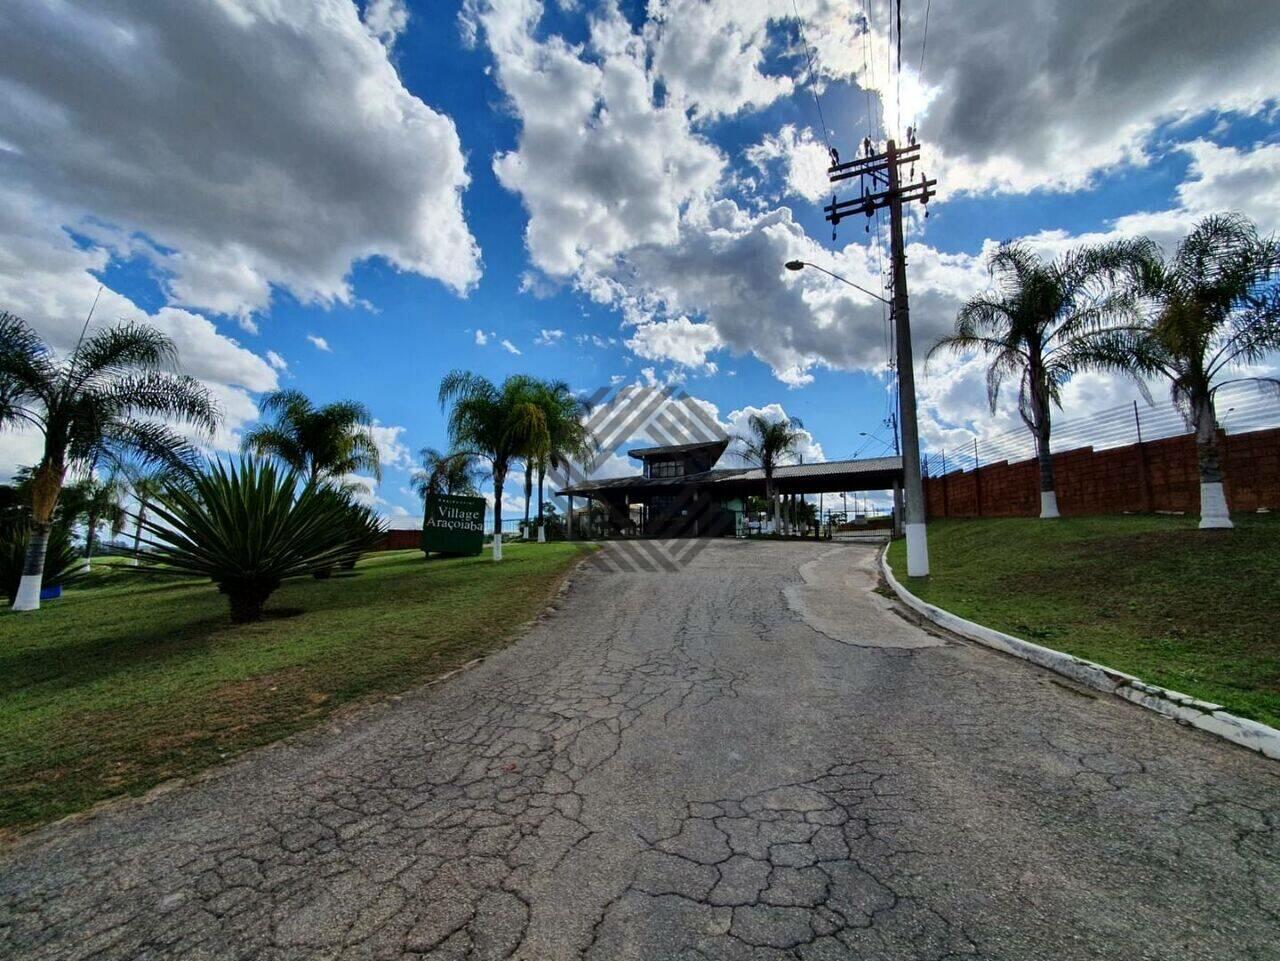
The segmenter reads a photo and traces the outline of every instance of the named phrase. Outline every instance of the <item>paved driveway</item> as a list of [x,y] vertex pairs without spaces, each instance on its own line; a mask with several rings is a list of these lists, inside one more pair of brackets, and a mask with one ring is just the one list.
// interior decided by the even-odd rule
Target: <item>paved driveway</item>
[[326,958],[719,959],[1276,959],[1280,954],[1280,766],[1122,703],[1079,691],[1020,661],[920,631],[873,589],[874,550],[863,546],[714,542],[679,574],[580,572],[560,609],[511,649],[436,689],[407,697],[351,724],[257,753],[196,786],[43,832],[0,860],[0,958]]

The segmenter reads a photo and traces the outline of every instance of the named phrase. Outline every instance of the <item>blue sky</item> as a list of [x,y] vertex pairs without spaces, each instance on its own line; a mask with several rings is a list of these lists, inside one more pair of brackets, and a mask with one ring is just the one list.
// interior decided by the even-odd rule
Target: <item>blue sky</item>
[[[577,390],[648,379],[677,385],[711,404],[728,428],[736,412],[769,407],[802,418],[812,435],[809,457],[880,453],[859,432],[885,432],[884,334],[879,305],[815,274],[787,275],[781,261],[799,255],[878,289],[877,233],[846,221],[834,242],[823,219],[825,128],[847,158],[865,135],[879,141],[915,122],[943,194],[909,229],[918,356],[946,327],[961,301],[984,286],[983,253],[996,241],[1026,236],[1051,255],[1078,241],[1141,231],[1170,243],[1198,216],[1230,205],[1272,231],[1280,224],[1279,29],[1258,3],[1223,17],[1211,2],[930,3],[927,48],[923,4],[904,3],[901,77],[883,1],[797,3],[814,62],[810,73],[791,2],[653,0],[649,3],[325,0],[282,6],[260,0],[185,3],[12,0],[0,16],[0,225],[0,305],[26,317],[64,350],[99,282],[108,290],[100,317],[147,317],[172,332],[186,366],[216,389],[229,418],[214,446],[232,450],[264,390],[287,385],[320,400],[364,400],[377,417],[388,466],[377,499],[386,512],[417,512],[406,486],[414,451],[447,443],[434,393],[442,373],[459,366],[499,379],[516,371],[567,380]],[[932,366],[921,382],[924,443],[941,447],[1014,424],[1011,406],[984,413],[980,362],[960,359]],[[1136,395],[1126,383],[1089,374],[1067,396],[1075,414]],[[6,471],[32,457],[30,438],[4,436],[0,456]]]

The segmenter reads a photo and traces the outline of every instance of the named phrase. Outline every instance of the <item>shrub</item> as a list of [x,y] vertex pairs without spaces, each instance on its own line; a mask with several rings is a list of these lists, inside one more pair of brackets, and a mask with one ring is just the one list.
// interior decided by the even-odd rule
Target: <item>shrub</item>
[[[0,521],[0,576],[8,601],[11,605],[18,591],[30,536],[30,523],[26,516],[12,516]],[[69,533],[64,525],[56,524],[51,530],[47,547],[42,583],[43,587],[66,586],[83,577],[84,561],[73,547]]]
[[166,484],[152,507],[152,516],[143,522],[145,550],[141,570],[161,570],[189,576],[210,578],[228,598],[233,623],[259,621],[265,602],[284,579],[331,569],[360,548],[352,535],[351,502],[314,483],[297,492],[299,481],[296,473],[256,459],[242,459],[238,465],[214,462],[187,487]]

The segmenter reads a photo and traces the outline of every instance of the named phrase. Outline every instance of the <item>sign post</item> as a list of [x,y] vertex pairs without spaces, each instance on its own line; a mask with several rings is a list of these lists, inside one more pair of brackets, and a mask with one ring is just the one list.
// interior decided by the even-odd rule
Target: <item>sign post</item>
[[449,555],[479,555],[483,549],[486,502],[480,497],[432,494],[427,499],[421,546],[424,553],[437,553]]

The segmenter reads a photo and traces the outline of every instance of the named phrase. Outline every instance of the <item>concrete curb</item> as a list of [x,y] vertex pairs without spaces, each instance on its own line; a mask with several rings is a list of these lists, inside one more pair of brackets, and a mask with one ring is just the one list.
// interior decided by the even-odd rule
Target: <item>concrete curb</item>
[[1280,761],[1280,730],[1228,713],[1219,705],[1199,700],[1184,694],[1147,683],[1131,675],[988,628],[955,615],[916,597],[896,579],[887,561],[888,545],[878,558],[882,574],[899,599],[926,619],[954,633],[983,645],[1032,662],[1096,690],[1116,695],[1140,706]]

